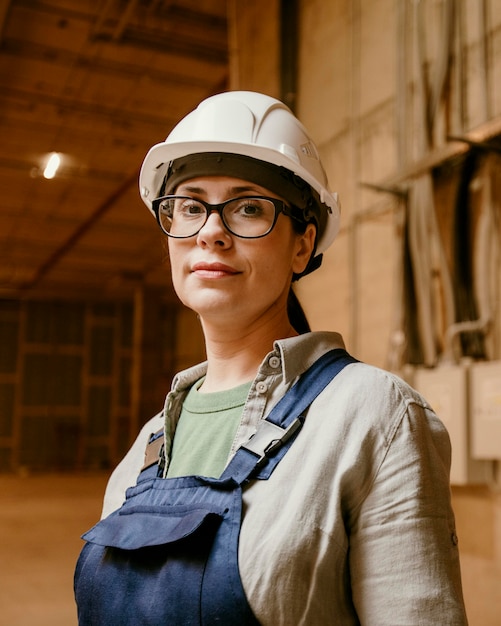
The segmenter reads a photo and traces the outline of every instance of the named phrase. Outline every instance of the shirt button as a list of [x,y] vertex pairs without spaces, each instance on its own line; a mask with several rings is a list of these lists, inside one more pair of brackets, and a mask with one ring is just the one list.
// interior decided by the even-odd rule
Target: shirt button
[[280,362],[281,364],[280,358],[276,356],[272,356],[269,360],[269,366],[274,369],[276,369],[280,367]]
[[268,388],[267,384],[264,382],[258,382],[256,385],[256,391],[257,389],[258,393],[263,394],[267,392]]

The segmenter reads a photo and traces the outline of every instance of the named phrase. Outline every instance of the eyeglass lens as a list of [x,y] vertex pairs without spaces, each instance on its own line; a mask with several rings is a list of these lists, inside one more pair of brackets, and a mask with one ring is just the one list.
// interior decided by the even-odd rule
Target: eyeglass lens
[[[226,228],[235,235],[250,238],[263,236],[271,230],[274,224],[276,211],[274,203],[270,199],[255,197],[243,197],[230,200],[218,211]],[[195,235],[203,226],[207,220],[208,210],[204,204],[193,198],[177,196],[171,196],[161,200],[158,212],[160,224],[167,233],[174,237],[187,237]]]

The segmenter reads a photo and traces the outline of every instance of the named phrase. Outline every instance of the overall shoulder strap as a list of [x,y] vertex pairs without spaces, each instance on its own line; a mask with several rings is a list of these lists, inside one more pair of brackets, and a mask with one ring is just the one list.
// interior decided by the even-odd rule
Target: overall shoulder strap
[[345,366],[358,361],[343,349],[335,349],[323,355],[307,370],[275,406],[267,417],[261,421],[256,432],[247,443],[241,446],[221,476],[222,480],[231,478],[241,485],[252,473],[254,478],[267,479],[288,450],[304,421],[306,412],[312,402]]
[[141,469],[142,472],[154,465],[158,465],[163,456],[164,434],[163,428],[150,435],[145,451],[144,458],[144,463]]
[[[241,485],[253,472],[255,478],[267,479],[288,450],[304,421],[306,412],[312,402],[345,366],[358,361],[343,349],[335,349],[323,355],[307,370],[275,406],[267,417],[261,421],[255,434],[244,444],[240,447],[220,478],[214,481],[232,479]],[[162,461],[163,429],[151,435],[145,454],[145,463],[141,471],[143,471]]]

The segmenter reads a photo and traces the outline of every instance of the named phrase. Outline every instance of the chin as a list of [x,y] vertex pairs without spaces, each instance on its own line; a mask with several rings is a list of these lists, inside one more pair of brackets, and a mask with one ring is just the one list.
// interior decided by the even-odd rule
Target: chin
[[215,294],[211,294],[204,297],[189,297],[182,301],[184,305],[191,309],[201,317],[204,317],[216,314],[219,316],[226,313],[230,313],[235,309],[237,304],[234,299]]

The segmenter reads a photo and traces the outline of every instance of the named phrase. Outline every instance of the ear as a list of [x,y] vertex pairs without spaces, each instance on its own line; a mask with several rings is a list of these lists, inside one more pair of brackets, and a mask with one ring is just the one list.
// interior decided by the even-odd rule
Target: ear
[[293,260],[292,270],[296,274],[301,274],[305,269],[314,250],[316,235],[316,228],[314,224],[310,223],[306,227],[305,233],[297,235],[297,242],[296,253]]

